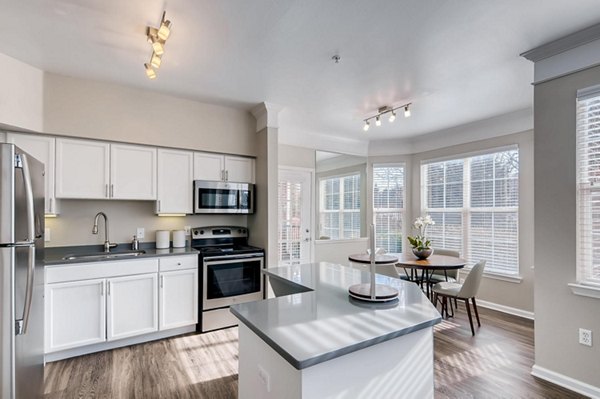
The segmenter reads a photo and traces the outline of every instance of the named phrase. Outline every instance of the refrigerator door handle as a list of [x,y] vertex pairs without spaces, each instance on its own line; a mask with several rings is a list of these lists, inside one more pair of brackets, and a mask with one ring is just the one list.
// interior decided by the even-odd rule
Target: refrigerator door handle
[[35,245],[28,246],[28,264],[27,279],[25,297],[24,306],[22,315],[23,315],[21,319],[17,319],[15,325],[15,331],[16,335],[21,335],[26,334],[28,325],[32,301],[33,291],[34,286],[35,258]]
[[27,207],[27,236],[24,241],[18,242],[16,244],[33,244],[36,237],[35,224],[35,218],[34,201],[31,177],[27,156],[24,154],[17,154],[18,159],[17,163],[22,170],[24,185]]

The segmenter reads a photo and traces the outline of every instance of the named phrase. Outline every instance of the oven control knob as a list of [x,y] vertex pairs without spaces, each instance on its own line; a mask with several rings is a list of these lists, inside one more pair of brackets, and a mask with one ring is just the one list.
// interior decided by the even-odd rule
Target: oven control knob
[[245,234],[248,232],[246,231],[248,230],[244,229],[241,231]]
[[238,229],[238,233],[242,233],[242,229]]
[[200,234],[203,235],[205,233],[204,230],[200,230]]
[[198,235],[198,231],[196,230],[194,230],[193,233],[194,235]]

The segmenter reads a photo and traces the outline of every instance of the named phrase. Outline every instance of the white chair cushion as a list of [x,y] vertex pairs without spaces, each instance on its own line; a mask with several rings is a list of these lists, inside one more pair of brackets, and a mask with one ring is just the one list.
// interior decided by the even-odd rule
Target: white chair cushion
[[449,296],[457,296],[461,288],[462,288],[462,284],[460,284],[452,282],[439,282],[433,286],[433,292],[436,293]]

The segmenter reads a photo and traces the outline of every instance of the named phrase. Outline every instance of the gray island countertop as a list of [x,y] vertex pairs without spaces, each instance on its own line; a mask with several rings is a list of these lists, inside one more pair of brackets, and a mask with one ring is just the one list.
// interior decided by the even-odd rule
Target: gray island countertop
[[376,276],[377,284],[388,284],[399,290],[398,300],[388,303],[368,303],[349,298],[348,287],[353,284],[369,282],[369,273],[343,266],[325,262],[316,263],[264,269],[264,274],[274,280],[287,285],[294,294],[264,300],[233,305],[230,309],[233,314],[296,369],[302,369],[419,330],[433,326],[441,321],[441,316],[416,284],[380,275]]

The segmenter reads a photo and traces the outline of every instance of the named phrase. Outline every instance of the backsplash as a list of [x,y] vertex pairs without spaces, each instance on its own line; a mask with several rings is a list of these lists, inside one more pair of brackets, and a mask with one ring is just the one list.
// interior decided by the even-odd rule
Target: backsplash
[[99,223],[99,235],[93,235],[92,230],[95,213],[102,211],[108,216],[110,241],[118,243],[130,242],[138,227],[144,227],[146,236],[140,242],[154,242],[156,230],[173,230],[182,229],[186,226],[195,227],[213,225],[224,225],[247,226],[247,215],[192,215],[184,217],[160,217],[155,215],[155,201],[80,200],[60,200],[60,213],[58,218],[45,218],[46,228],[50,228],[50,241],[45,243],[46,247],[102,244],[104,240],[104,227],[102,218]]

